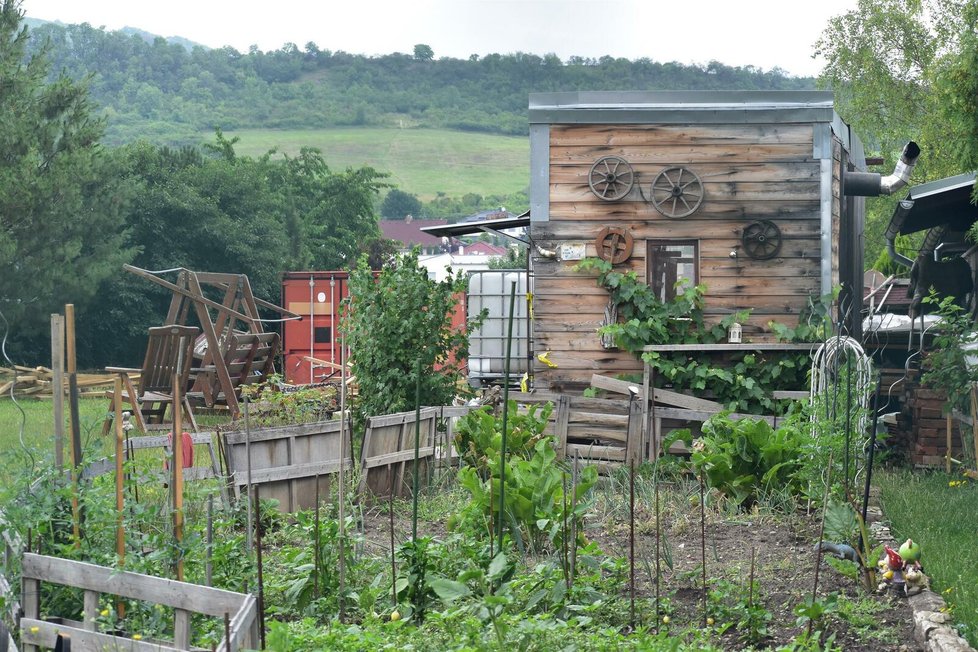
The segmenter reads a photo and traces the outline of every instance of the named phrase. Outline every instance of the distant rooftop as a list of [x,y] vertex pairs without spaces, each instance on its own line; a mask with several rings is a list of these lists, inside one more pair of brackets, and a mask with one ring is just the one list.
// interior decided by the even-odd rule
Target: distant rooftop
[[381,220],[379,224],[384,238],[397,241],[406,246],[419,245],[425,247],[438,246],[442,244],[441,237],[430,234],[420,230],[424,227],[442,226],[448,224],[448,220],[440,219],[430,219],[426,220],[418,219],[403,220]]

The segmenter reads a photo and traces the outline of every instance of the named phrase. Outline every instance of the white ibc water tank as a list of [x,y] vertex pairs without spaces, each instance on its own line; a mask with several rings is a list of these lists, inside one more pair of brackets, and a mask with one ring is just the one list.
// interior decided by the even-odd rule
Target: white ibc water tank
[[512,287],[516,283],[516,296],[513,313],[513,335],[511,351],[510,372],[511,379],[517,379],[527,371],[528,332],[529,324],[527,309],[527,272],[518,270],[488,270],[472,272],[470,276],[467,309],[468,318],[472,319],[484,309],[489,312],[482,326],[470,335],[468,363],[470,383],[479,384],[501,379],[505,371],[506,344]]

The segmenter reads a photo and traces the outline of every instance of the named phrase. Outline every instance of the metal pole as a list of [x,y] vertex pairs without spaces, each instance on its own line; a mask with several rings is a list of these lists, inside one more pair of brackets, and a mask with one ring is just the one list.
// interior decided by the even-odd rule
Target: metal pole
[[500,455],[500,494],[499,517],[497,521],[497,541],[501,552],[503,548],[503,541],[502,532],[504,519],[503,515],[505,506],[505,476],[507,449],[508,403],[508,396],[510,381],[510,375],[512,340],[513,322],[515,305],[516,287],[517,283],[513,281],[511,285],[506,354],[506,358],[504,362],[504,377],[501,448]]
[[315,357],[314,342],[314,316],[315,312],[314,307],[314,277],[310,274],[309,281],[309,355],[310,359],[309,364],[309,384],[315,383],[315,364],[311,359]]
[[338,473],[338,504],[339,556],[339,585],[338,602],[339,618],[342,623],[344,616],[345,568],[345,486],[346,479],[345,470],[347,460],[346,455],[346,444],[348,436],[346,406],[347,355],[344,337],[341,350],[341,395],[340,416],[341,420],[340,427],[340,461]]
[[260,502],[260,490],[259,486],[254,486],[254,507],[256,519],[254,524],[255,530],[257,556],[258,586],[258,614],[261,649],[264,650],[266,646],[265,639],[265,607],[264,602],[263,579],[262,544]]
[[249,556],[253,548],[252,532],[250,524],[253,522],[252,503],[252,472],[250,442],[249,397],[243,395],[244,403],[245,438],[246,458],[246,492],[247,494],[246,507],[247,512],[246,517],[249,525],[246,529],[246,550]]
[[634,477],[635,467],[634,458],[629,461],[629,547],[630,576],[629,580],[630,586],[630,627],[631,631],[635,631],[635,521],[634,517],[635,497]]
[[206,586],[212,586],[213,582],[213,564],[212,560],[213,556],[213,494],[208,495],[207,513],[206,548],[205,571]]
[[415,402],[416,406],[415,415],[415,438],[412,479],[413,485],[412,528],[412,541],[416,543],[417,537],[418,503],[418,476],[420,433],[420,410],[422,361],[419,357],[416,364],[416,393]]

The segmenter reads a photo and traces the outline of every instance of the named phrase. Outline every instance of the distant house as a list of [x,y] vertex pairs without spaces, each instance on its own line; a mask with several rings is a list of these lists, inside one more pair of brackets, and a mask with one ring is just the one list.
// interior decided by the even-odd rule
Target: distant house
[[447,250],[448,246],[443,239],[421,231],[422,227],[438,226],[447,224],[448,220],[430,219],[426,220],[416,219],[408,216],[403,220],[381,220],[379,224],[384,238],[401,243],[400,252],[406,252],[417,246],[421,249],[421,253],[425,255],[434,255]]

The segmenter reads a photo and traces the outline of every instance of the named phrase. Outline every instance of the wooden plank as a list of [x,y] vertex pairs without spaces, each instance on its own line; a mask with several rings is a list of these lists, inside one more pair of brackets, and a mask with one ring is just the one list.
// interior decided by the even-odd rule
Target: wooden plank
[[[736,182],[767,182],[771,181],[784,182],[792,181],[799,182],[820,180],[820,164],[816,161],[783,161],[762,163],[741,162],[735,165],[723,163],[705,163],[697,164],[695,171],[703,183]],[[588,183],[590,167],[576,164],[551,165],[549,178],[550,184],[569,184]],[[662,166],[644,163],[636,163],[631,165],[637,184],[642,186],[643,192],[647,193],[653,179],[663,170]]]
[[772,392],[772,398],[777,399],[798,399],[802,400],[810,398],[810,392],[806,390],[802,391],[802,390],[797,391],[793,390],[778,390]]
[[[22,574],[25,578],[45,581],[160,604],[171,607],[178,607],[213,616],[236,612],[245,595],[224,590],[99,566],[83,562],[25,553],[22,562]],[[25,600],[25,615],[28,607]]]
[[[247,648],[256,648],[259,640],[253,640],[252,631],[257,620],[257,598],[252,594],[247,594],[240,608],[234,612],[229,612],[230,617],[230,641],[222,640],[217,648],[217,652],[235,652]],[[224,614],[221,614],[222,619]]]
[[570,425],[577,426],[607,427],[624,429],[626,427],[628,416],[616,413],[591,412],[579,411],[572,411],[570,417]]
[[627,439],[627,415],[625,421],[620,428],[610,428],[594,426],[589,424],[573,423],[569,424],[567,434],[568,440],[592,439],[596,439],[624,444]]
[[591,386],[595,388],[619,393],[627,395],[631,394],[633,389],[637,393],[641,388],[635,383],[628,382],[599,374],[593,374],[591,378]]
[[582,461],[589,459],[593,460],[596,459],[621,462],[625,460],[626,454],[625,448],[620,446],[609,446],[586,444],[568,443],[568,455],[572,456],[576,453],[581,457]]
[[[656,407],[656,417],[664,419],[675,419],[685,421],[706,421],[717,413],[698,410],[693,410],[678,408]],[[766,421],[773,427],[776,417],[770,416],[736,413],[731,412],[727,414],[732,420],[751,419],[757,419]]]
[[632,462],[639,463],[641,459],[642,431],[642,407],[640,402],[634,400],[630,402],[630,409],[627,422],[626,445],[626,460]]
[[551,145],[549,152],[550,165],[571,164],[591,166],[596,159],[605,156],[619,156],[633,165],[650,164],[664,167],[685,166],[695,171],[697,163],[728,163],[732,166],[744,162],[787,162],[812,160],[812,142],[791,143],[683,144],[667,144],[653,146],[649,143],[607,146],[603,145],[582,146],[576,145]]
[[59,633],[70,636],[73,652],[78,651],[125,650],[129,652],[167,652],[181,649],[158,643],[116,636],[25,617],[21,621],[20,628],[21,640],[27,650],[35,646],[48,649],[54,649]]
[[[415,411],[387,415],[376,416],[368,418],[368,427],[378,428],[393,425],[398,425],[410,423],[414,423],[415,419]],[[435,407],[425,407],[420,410],[420,416],[421,420],[425,420],[437,416],[439,412],[439,408]]]
[[[251,478],[251,484],[275,482],[307,478],[339,472],[340,463],[338,459],[291,465],[279,466],[256,469],[252,467]],[[244,487],[247,482],[247,471],[235,471],[233,475],[234,482],[240,487]],[[346,459],[344,469],[352,469],[352,463]]]
[[[252,429],[250,440],[251,444],[266,441],[318,434],[327,434],[338,433],[340,429],[340,423],[339,419],[324,421],[286,426]],[[225,433],[226,443],[232,445],[245,444],[247,434],[243,431],[232,431]]]
[[566,457],[567,451],[569,418],[570,408],[570,399],[565,395],[560,395],[558,399],[557,408],[557,420],[554,430],[556,437],[559,455],[562,458]]
[[174,609],[174,645],[177,649],[184,650],[190,650],[191,634],[191,613],[184,609]]
[[[776,219],[780,220],[793,218],[808,219],[817,219],[820,211],[820,202],[816,200],[802,200],[787,202],[783,200],[766,200],[758,199],[750,201],[718,200],[704,201],[694,215],[696,220],[717,217],[731,219]],[[583,200],[572,202],[553,202],[550,206],[550,218],[557,220],[597,220],[613,224],[619,221],[646,220],[665,223],[668,219],[660,213],[650,204],[643,201],[626,201],[609,204]],[[531,238],[538,240],[535,230],[546,222],[531,223]]]
[[90,631],[96,631],[96,624],[99,613],[99,594],[97,591],[85,590],[83,598],[83,628]]
[[[391,453],[386,453],[378,456],[367,458],[362,465],[364,469],[374,468],[380,466],[388,466],[394,463],[412,461],[414,457],[414,449],[412,444],[409,450],[404,450]],[[434,456],[434,446],[425,446],[419,447],[418,452],[419,459]]]
[[642,351],[653,352],[719,352],[742,351],[800,351],[813,352],[821,343],[742,343],[738,344],[722,343],[715,344],[654,344],[643,347]]
[[[819,197],[821,184],[818,180],[808,181],[794,181],[742,182],[728,181],[716,182],[709,179],[702,179],[703,202],[724,201],[750,202],[755,201],[809,201]],[[608,205],[593,194],[586,179],[572,183],[558,184],[551,181],[549,194],[552,204],[584,202],[589,201]],[[634,201],[646,202],[652,197],[651,188],[645,187],[641,194],[633,190],[631,197]],[[656,197],[662,197],[661,191]]]
[[576,125],[550,125],[550,145],[573,146],[641,146],[673,144],[691,145],[708,144],[732,145],[738,143],[748,147],[758,143],[813,143],[813,127],[809,124],[773,124],[679,125],[644,124],[610,125],[580,124]]

